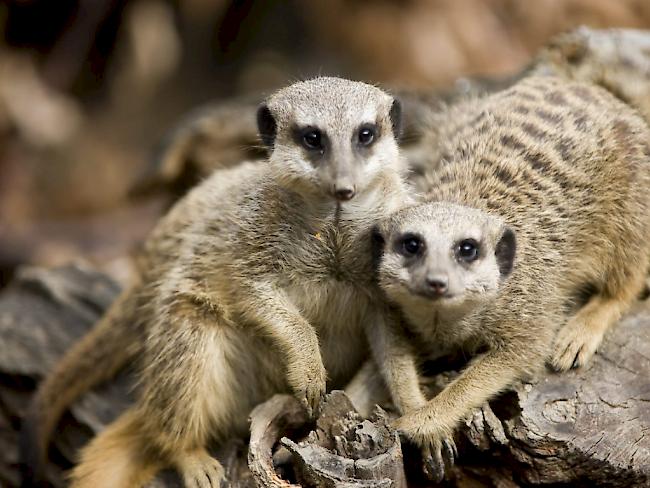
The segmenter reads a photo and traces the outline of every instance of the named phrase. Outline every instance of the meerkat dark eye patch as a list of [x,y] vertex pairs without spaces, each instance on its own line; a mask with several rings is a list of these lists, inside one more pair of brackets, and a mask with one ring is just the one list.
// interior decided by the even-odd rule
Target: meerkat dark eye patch
[[364,124],[358,129],[357,136],[357,141],[358,145],[363,147],[367,147],[373,144],[377,137],[377,127],[373,124]]
[[303,145],[308,149],[315,149],[317,150],[322,148],[322,143],[320,131],[316,130],[311,130],[302,135],[302,141]]
[[297,128],[293,130],[296,143],[311,152],[323,153],[325,148],[327,137],[320,129],[311,126],[301,128]]
[[274,145],[275,140],[277,133],[277,125],[274,117],[267,105],[263,104],[258,108],[257,115],[258,132],[263,144],[270,148]]
[[415,234],[407,233],[402,236],[397,240],[396,247],[396,251],[406,257],[414,257],[422,254],[424,250],[425,246],[423,238]]
[[474,239],[469,238],[460,241],[456,246],[456,252],[457,258],[461,261],[468,263],[472,262],[478,259],[480,250],[480,244]]
[[501,275],[504,277],[508,276],[512,272],[514,265],[514,260],[516,252],[516,239],[514,231],[510,228],[506,227],[497,244],[495,250],[495,254]]

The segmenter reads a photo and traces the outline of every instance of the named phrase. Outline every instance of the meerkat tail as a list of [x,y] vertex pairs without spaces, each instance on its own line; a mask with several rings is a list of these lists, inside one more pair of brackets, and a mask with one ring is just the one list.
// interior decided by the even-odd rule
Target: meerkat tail
[[78,464],[71,472],[69,478],[71,488],[85,488],[140,487],[146,485],[163,466],[162,462],[149,455],[140,433],[139,424],[141,423],[133,409],[127,411],[82,449]]
[[131,292],[124,292],[97,325],[68,351],[53,370],[39,386],[24,416],[21,429],[20,448],[23,482],[23,486],[33,486],[41,481],[43,476],[49,441],[59,419],[68,406],[82,394],[93,386],[111,378],[129,361],[137,355],[139,341],[135,324],[131,323],[135,309],[134,296]]

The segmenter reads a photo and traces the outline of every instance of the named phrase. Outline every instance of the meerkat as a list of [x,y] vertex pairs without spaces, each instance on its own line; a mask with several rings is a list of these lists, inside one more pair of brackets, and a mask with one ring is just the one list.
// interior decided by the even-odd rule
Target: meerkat
[[346,383],[368,355],[365,324],[373,325],[382,308],[372,291],[373,280],[370,232],[375,222],[399,208],[409,197],[397,144],[400,115],[399,102],[385,92],[367,84],[335,78],[318,78],[290,85],[271,96],[259,109],[257,117],[261,140],[271,149],[268,161],[216,172],[179,202],[154,231],[140,260],[141,280],[118,300],[95,330],[70,351],[38,391],[27,422],[32,445],[36,450],[31,461],[42,461],[50,434],[64,408],[87,387],[112,375],[126,361],[136,357],[141,364],[139,400],[86,446],[71,476],[73,487],[141,486],[165,465],[174,466],[187,486],[218,486],[225,475],[222,466],[205,449],[209,441],[222,442],[247,431],[247,418],[252,407],[278,392],[293,392],[311,413],[316,410],[327,387],[340,387]]
[[[445,467],[456,455],[452,434],[459,421],[514,382],[539,371],[547,360],[559,372],[584,365],[591,358],[606,332],[628,308],[643,288],[648,262],[650,231],[650,131],[639,115],[602,88],[551,76],[531,76],[502,92],[449,109],[463,124],[451,128],[441,143],[440,161],[433,161],[420,186],[425,192],[423,204],[403,209],[379,224],[376,231],[378,246],[377,279],[388,300],[402,311],[405,327],[386,326],[375,336],[373,349],[394,402],[402,415],[393,425],[423,449],[426,470],[433,479],[442,479]],[[440,393],[428,402],[418,387],[417,353],[436,354],[451,348],[477,352],[474,360]]]
[[606,89],[616,97],[639,111],[646,121],[650,123],[650,35],[648,31],[632,29],[592,29],[584,26],[572,31],[555,36],[541,50],[534,60],[530,69],[534,73],[549,73],[577,81],[593,83]]

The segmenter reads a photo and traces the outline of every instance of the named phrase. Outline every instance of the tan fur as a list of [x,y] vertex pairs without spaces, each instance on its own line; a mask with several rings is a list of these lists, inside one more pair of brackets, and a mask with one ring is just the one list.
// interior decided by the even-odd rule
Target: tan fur
[[650,124],[650,34],[646,30],[626,29],[592,29],[584,26],[570,32],[558,35],[551,39],[536,57],[533,63],[532,72],[543,74],[550,73],[577,81],[595,84],[604,88],[618,98],[639,111],[646,121]]
[[143,486],[163,464],[160,459],[157,459],[143,447],[142,440],[138,438],[139,431],[138,424],[141,418],[132,411],[128,411],[105,429],[96,443],[92,442],[83,452],[78,466],[73,473],[72,486],[91,486],[99,488],[124,487],[132,487]]
[[[603,336],[642,290],[648,263],[650,235],[650,133],[646,124],[630,109],[601,88],[550,76],[531,76],[503,92],[450,109],[448,116],[464,122],[437,131],[436,140],[443,145],[429,163],[429,169],[420,185],[430,203],[403,210],[379,226],[386,242],[379,269],[379,280],[389,299],[401,307],[413,337],[410,349],[399,336],[399,329],[388,329],[378,344],[378,357],[393,397],[404,414],[395,425],[424,448],[432,476],[441,478],[444,455],[453,456],[450,438],[459,420],[517,380],[539,371],[547,357],[558,371],[583,365],[595,352]],[[413,347],[428,353],[455,347],[481,352],[459,377],[422,408],[403,408],[422,396],[413,377],[416,373]],[[449,273],[450,286],[455,278],[454,298],[424,299],[417,294],[421,281],[431,273]],[[477,238],[487,254],[461,270],[453,254],[455,242],[464,235]],[[413,262],[395,256],[405,232],[420,233],[427,244],[421,261]],[[516,250],[512,274],[500,275],[498,247],[507,227],[515,230]]]
[[[142,303],[141,378],[139,401],[83,449],[80,463],[72,473],[72,487],[93,487],[117,474],[128,486],[144,483],[161,465],[172,465],[179,471],[187,486],[218,486],[224,474],[220,464],[205,452],[206,443],[246,434],[249,410],[275,393],[292,391],[311,412],[316,409],[327,387],[340,387],[349,381],[366,356],[367,348],[363,326],[381,320],[381,308],[371,290],[373,281],[370,232],[375,221],[395,211],[408,197],[401,175],[402,167],[394,135],[397,125],[392,97],[373,86],[334,78],[320,78],[292,85],[271,96],[260,112],[262,135],[273,148],[268,162],[218,171],[179,202],[153,233],[138,263],[144,274],[141,285],[123,298]],[[310,151],[301,145],[300,130],[307,126],[321,128],[327,143],[322,151]],[[374,143],[360,148],[356,141],[362,123],[377,127]],[[352,187],[357,195],[343,203],[335,198],[341,185]],[[75,357],[65,359],[65,374],[73,378],[78,364]],[[105,348],[96,337],[85,340],[99,349]],[[113,324],[122,331],[131,324]],[[88,385],[79,383],[75,396]],[[110,313],[120,313],[118,302]]]

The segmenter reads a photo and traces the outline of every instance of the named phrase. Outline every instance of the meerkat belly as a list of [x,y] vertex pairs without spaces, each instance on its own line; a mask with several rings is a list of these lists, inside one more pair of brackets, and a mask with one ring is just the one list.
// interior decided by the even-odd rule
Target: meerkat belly
[[344,386],[367,356],[368,350],[364,333],[364,322],[370,319],[371,308],[369,297],[354,285],[332,279],[290,286],[287,291],[294,303],[304,316],[317,330],[321,352],[331,385],[336,388]]
[[285,393],[291,391],[282,374],[278,374],[277,367],[279,359],[277,353],[269,342],[250,329],[225,326],[211,329],[205,339],[206,357],[210,359],[204,365],[205,370],[197,389],[202,392],[200,399],[203,411],[208,412],[209,422],[218,429],[213,431],[212,435],[220,439],[227,438],[232,435],[244,435],[248,429],[248,415],[254,406],[266,400],[276,393]]

